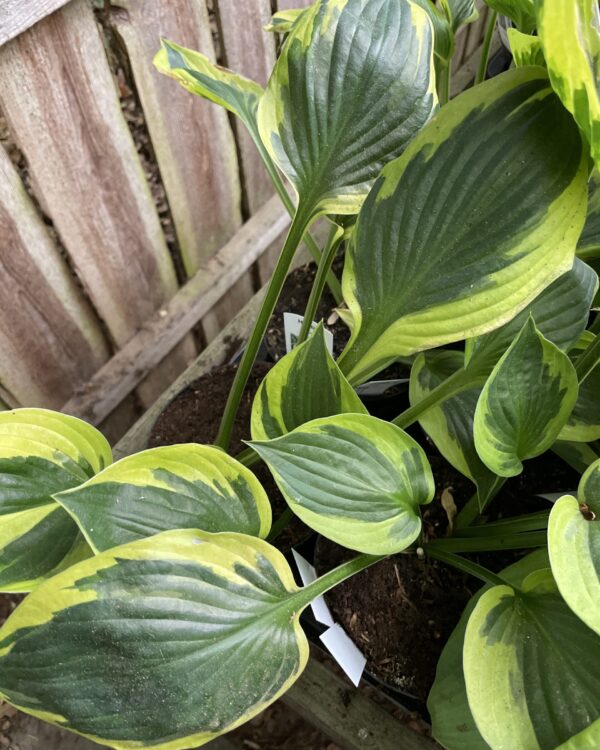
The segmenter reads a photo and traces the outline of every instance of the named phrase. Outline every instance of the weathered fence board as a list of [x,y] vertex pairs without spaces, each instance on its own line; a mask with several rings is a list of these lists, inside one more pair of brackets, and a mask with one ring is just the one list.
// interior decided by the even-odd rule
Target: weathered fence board
[[281,699],[285,703],[346,750],[439,750],[439,745],[429,738],[418,734],[396,719],[380,705],[373,702],[369,697],[335,674],[323,664],[311,659],[301,677]]
[[265,249],[276,239],[280,241],[291,220],[277,197],[272,197],[240,230],[231,241],[203,265],[199,271],[165,306],[160,312],[93,377],[83,390],[63,405],[61,410],[98,424],[185,335],[231,286],[233,282],[247,271]]
[[70,272],[26,192],[22,182],[4,150],[0,147],[0,309],[3,315],[0,330],[0,380],[11,406],[33,404],[58,409],[70,395],[90,378],[109,356],[109,350],[94,314],[77,287]]
[[66,4],[70,0],[1,0],[0,5],[0,45],[15,37],[57,9]]
[[[174,271],[148,187],[130,134],[124,121],[98,30],[88,0],[75,0],[0,48],[0,101],[28,163],[39,199],[51,218],[95,308],[104,321],[117,346],[122,345],[177,289]],[[149,402],[182,367],[192,351],[188,345],[174,355],[142,393]]]
[[[245,0],[242,4],[237,0],[218,0],[219,26],[223,37],[224,59],[226,66],[265,86],[275,61],[275,39],[273,34],[264,31],[263,26],[269,21],[271,14],[271,0]],[[274,191],[256,147],[244,128],[236,128],[248,210],[253,213],[267,201]]]
[[[271,0],[246,0],[242,4],[235,0],[218,0],[219,27],[222,35],[224,52],[224,62],[228,67],[265,86],[275,62],[276,53],[275,42],[275,35],[264,31],[263,27],[271,17]],[[253,213],[265,203],[274,191],[273,187],[254,143],[241,123],[234,122],[240,157],[240,163],[244,189],[245,205],[248,212]],[[257,263],[260,282],[265,283],[270,277],[280,248],[278,244],[266,251]]]
[[[167,193],[185,269],[189,277],[231,237],[241,225],[241,192],[236,148],[227,113],[216,105],[189,94],[168,78],[158,73],[150,63],[163,37],[199,51],[214,61],[215,55],[208,13],[205,3],[197,0],[176,0],[166,3],[155,0],[118,0],[119,8],[114,8],[111,16],[126,46],[153,146]],[[205,337],[209,342],[254,293],[253,278],[249,275],[239,279],[235,286],[206,317],[202,322]]]

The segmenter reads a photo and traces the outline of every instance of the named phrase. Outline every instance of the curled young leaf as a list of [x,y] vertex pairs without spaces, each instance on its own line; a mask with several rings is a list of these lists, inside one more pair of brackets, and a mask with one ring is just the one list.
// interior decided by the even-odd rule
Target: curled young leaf
[[251,421],[251,432],[253,440],[267,440],[281,436],[314,419],[342,413],[367,413],[366,409],[353,388],[349,384],[327,350],[323,326],[320,324],[307,341],[294,348],[273,367],[262,382],[254,398]]
[[498,475],[508,477],[519,474],[522,470],[522,461],[540,455],[551,447],[563,427],[577,400],[578,384],[576,372],[567,355],[542,336],[536,327],[533,318],[529,318],[512,344],[494,368],[483,389],[476,408],[474,422],[475,446],[480,457],[487,466]]
[[202,745],[253,717],[280,696],[300,676],[308,657],[308,645],[299,623],[300,613],[309,600],[296,586],[290,568],[281,553],[260,539],[232,533],[214,534],[191,530],[171,531],[110,550],[74,566],[42,585],[16,610],[0,631],[0,696],[22,710],[118,750],[181,750]]
[[587,265],[576,257],[572,268],[546,288],[523,310],[505,325],[485,335],[466,341],[465,367],[472,372],[487,376],[510,345],[530,316],[534,319],[538,330],[561,350],[567,352],[578,342],[588,323],[590,307],[598,288],[598,275]]
[[434,492],[433,476],[425,454],[416,442],[396,426],[367,415],[357,414],[343,414],[314,420],[277,439],[261,442],[251,442],[252,446],[268,465],[281,491],[292,510],[309,526],[330,539],[349,548],[371,554],[389,554],[403,550],[416,540],[421,530],[419,506],[431,502]]
[[[581,442],[589,442],[600,439],[600,366],[596,366],[579,385],[579,391],[576,403],[566,423],[559,434],[559,440]],[[571,356],[576,350],[580,357],[596,338],[587,330],[576,348],[571,352]]]
[[266,493],[252,472],[233,458],[215,447],[193,444],[152,448],[122,459],[80,486],[53,496],[78,523],[93,550],[97,552],[173,529],[200,529],[210,532],[232,531],[265,538],[271,527],[271,509]]
[[598,71],[600,64],[600,13],[597,0],[538,0],[536,7],[538,34],[541,40],[552,85],[566,108],[573,116],[589,142],[596,167],[600,167],[600,92],[598,88]]
[[597,698],[600,693],[600,638],[573,613],[558,592],[550,570],[535,571],[525,579],[520,591],[508,585],[493,586],[482,595],[468,621],[464,640],[463,661],[468,700],[479,731],[492,750],[552,750],[596,722],[596,742],[600,741],[600,705]]
[[511,19],[519,31],[530,35],[536,28],[536,18],[534,0],[485,0],[486,4],[499,13]]
[[91,553],[70,516],[53,499],[51,494],[81,485],[112,461],[110,446],[102,435],[90,425],[73,417],[42,409],[25,408],[0,413],[0,591],[30,591],[44,579],[71,563]]
[[548,530],[548,545],[552,570],[559,589],[566,602],[579,618],[600,635],[600,459],[590,466],[582,478],[578,490],[577,499],[571,496],[564,496],[555,503],[551,511]]
[[593,169],[588,184],[588,207],[586,221],[577,245],[577,255],[584,260],[596,259],[600,257],[600,173],[597,169]]
[[287,176],[299,195],[299,206],[311,215],[321,212],[345,214],[356,213],[382,166],[402,152],[407,144],[430,117],[436,105],[433,65],[433,34],[427,13],[408,0],[319,0],[303,12],[290,31],[259,107],[258,119],[261,137],[271,156]]
[[575,247],[585,216],[587,160],[577,127],[551,90],[543,71],[535,67],[512,70],[462,94],[443,107],[410,145],[406,152],[383,170],[359,214],[356,229],[346,257],[343,280],[344,297],[353,319],[352,336],[338,363],[352,384],[363,381],[395,358],[490,331],[507,322],[573,265]]
[[[502,481],[499,477],[482,462],[475,448],[473,429],[474,414],[482,387],[476,386],[463,391],[426,411],[419,417],[419,422],[446,460],[476,484],[480,507],[483,507]],[[461,368],[463,361],[463,354],[458,351],[435,351],[419,355],[411,369],[410,396],[411,405],[418,403],[447,378]]]

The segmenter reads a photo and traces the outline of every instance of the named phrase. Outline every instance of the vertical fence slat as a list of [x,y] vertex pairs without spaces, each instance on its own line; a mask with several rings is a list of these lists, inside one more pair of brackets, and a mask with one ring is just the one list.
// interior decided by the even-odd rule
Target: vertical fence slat
[[[218,0],[219,21],[223,39],[225,64],[230,68],[265,86],[275,61],[275,39],[273,34],[265,32],[263,28],[270,18],[271,14],[270,0],[245,0],[242,4],[237,0]],[[254,213],[270,198],[274,191],[268,176],[255,146],[243,127],[238,127],[236,131],[240,151],[247,203],[250,213]]]
[[24,186],[4,150],[0,147],[0,323],[0,380],[13,405],[32,405],[57,408],[91,377],[109,356],[108,348],[95,318],[25,190]]
[[[0,100],[19,144],[26,157],[44,208],[48,211],[86,291],[117,345],[123,344],[177,288],[174,271],[151,196],[132,139],[121,112],[116,91],[90,5],[86,0],[74,0],[0,49]],[[148,403],[177,372],[181,370],[192,352],[188,342],[168,359],[142,388],[141,394]]]
[[302,8],[308,7],[310,5],[315,1],[313,0],[277,0],[277,5],[279,10],[284,10]]
[[[230,68],[265,86],[276,59],[275,35],[264,31],[263,27],[271,17],[271,0],[245,0],[242,4],[237,0],[218,0],[219,23],[223,40],[225,64]],[[236,134],[240,155],[246,204],[251,214],[255,212],[270,198],[274,191],[256,147],[242,125],[236,127]],[[256,262],[261,285],[267,282],[270,277],[280,250],[280,243],[276,243]]]
[[[169,4],[157,0],[120,0],[112,15],[116,27],[126,46],[155,152],[168,197],[186,272],[190,276],[232,236],[241,224],[239,171],[235,143],[226,112],[213,104],[192,96],[153,68],[151,62],[163,36],[183,45],[200,51],[213,60],[215,56],[206,4],[197,0],[170,0]],[[252,278],[248,276],[239,280],[235,286],[202,322],[206,339],[210,341],[253,294]]]

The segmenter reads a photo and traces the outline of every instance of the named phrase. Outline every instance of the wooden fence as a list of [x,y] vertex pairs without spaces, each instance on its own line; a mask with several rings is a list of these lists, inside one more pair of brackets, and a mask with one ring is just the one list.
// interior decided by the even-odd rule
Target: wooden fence
[[[161,35],[198,50],[264,84],[275,59],[276,39],[261,28],[273,11],[269,0],[0,0],[0,112],[7,121],[0,156],[0,402],[6,406],[33,405],[61,409],[100,424],[120,405],[121,421],[110,432],[115,438],[133,418],[131,393],[136,389],[138,405],[149,405],[268,278],[288,222],[247,134],[220,109],[189,94],[154,70],[151,63]],[[485,14],[463,34],[457,64],[464,68],[481,42]],[[139,139],[148,152],[145,157],[128,124],[122,89],[134,90]],[[126,82],[116,80],[111,48],[115,46],[129,77]],[[309,5],[308,0],[278,0],[279,9]]]

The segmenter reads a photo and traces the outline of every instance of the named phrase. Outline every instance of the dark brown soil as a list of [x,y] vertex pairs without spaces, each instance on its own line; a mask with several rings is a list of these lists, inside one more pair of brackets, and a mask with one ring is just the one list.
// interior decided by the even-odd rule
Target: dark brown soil
[[[149,447],[191,442],[210,444],[216,439],[224,406],[237,369],[237,365],[226,365],[196,380],[178,394],[159,416],[150,434]],[[231,449],[234,456],[246,447],[242,440],[250,438],[250,416],[254,395],[271,365],[258,362],[254,367],[240,406],[234,428]],[[286,509],[287,505],[267,467],[262,463],[257,463],[251,468],[266,491],[271,503],[274,520]],[[277,539],[277,546],[285,551],[304,540],[313,532],[295,516],[292,521]]]
[[2,625],[14,610],[19,603],[24,599],[24,595],[18,594],[0,594],[0,626]]
[[[369,671],[390,686],[424,701],[432,684],[439,655],[470,597],[480,587],[477,581],[455,570],[428,558],[420,559],[414,554],[399,554],[385,560],[353,577],[328,593],[326,598],[336,620],[340,622],[365,655]],[[442,492],[447,505],[451,499],[459,508],[471,494],[471,483],[438,456],[430,456],[436,482],[436,494],[432,503],[422,510],[423,526],[426,537],[437,538],[446,536],[449,523],[447,513],[442,504]],[[329,570],[355,554],[321,537],[317,545],[315,562],[319,574]]]
[[[303,315],[317,270],[315,263],[311,263],[294,270],[287,278],[278,302],[269,324],[265,338],[266,347],[271,358],[276,361],[286,354],[283,326],[283,313],[288,312]],[[316,321],[323,320],[325,327],[333,333],[334,339],[334,353],[336,357],[340,354],[349,339],[350,333],[348,328],[334,312],[336,302],[326,286],[317,310]],[[333,271],[340,279],[343,268],[343,255],[338,255],[333,264]]]
[[[399,554],[383,561],[345,582],[328,593],[326,599],[334,615],[366,656],[369,671],[387,684],[424,701],[433,682],[437,661],[469,598],[481,585],[479,581],[436,561],[418,558],[415,554]],[[526,463],[523,474],[509,481],[488,509],[487,515],[492,520],[548,509],[550,504],[535,493],[569,490],[577,486],[577,475],[560,461],[547,455]],[[433,502],[422,510],[425,538],[442,538],[448,533],[448,515],[442,504],[442,494],[460,510],[472,494],[472,484],[439,457],[431,454],[430,459],[436,482],[436,495]],[[352,557],[353,553],[321,537],[317,543],[315,563],[321,574]],[[476,554],[469,557],[497,572],[526,554],[526,550]]]

